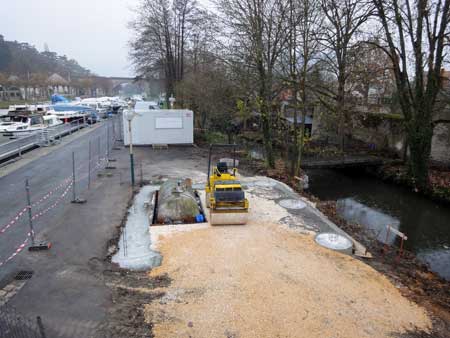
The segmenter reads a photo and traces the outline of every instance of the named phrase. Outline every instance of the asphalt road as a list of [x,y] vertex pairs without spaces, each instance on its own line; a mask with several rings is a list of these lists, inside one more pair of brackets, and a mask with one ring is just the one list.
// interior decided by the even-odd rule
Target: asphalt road
[[[58,149],[25,165],[9,174],[0,178],[0,264],[9,258],[26,239],[29,231],[29,218],[26,212],[13,224],[2,233],[2,231],[27,204],[25,182],[28,177],[30,187],[31,203],[36,203],[45,197],[41,202],[33,206],[32,211],[33,215],[45,213],[32,222],[38,239],[40,233],[45,227],[47,222],[61,214],[66,204],[72,200],[73,192],[68,185],[72,176],[72,153],[75,153],[76,181],[76,191],[77,197],[86,190],[88,182],[89,142],[91,142],[91,169],[94,168],[99,158],[106,158],[108,134],[110,138],[109,143],[112,148],[113,138],[111,124],[108,132],[107,123],[103,122],[102,126],[98,127]],[[0,266],[0,281],[15,270],[15,258]],[[55,191],[49,195],[49,191]],[[62,196],[66,190],[66,195]]]

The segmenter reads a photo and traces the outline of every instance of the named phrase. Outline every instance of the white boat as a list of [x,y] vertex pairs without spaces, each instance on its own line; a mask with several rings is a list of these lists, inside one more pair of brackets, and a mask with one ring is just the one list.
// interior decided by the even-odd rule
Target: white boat
[[30,104],[25,104],[23,105],[10,105],[8,111],[6,115],[21,115],[36,114],[40,114],[42,115],[51,113],[52,110],[50,105],[46,104],[36,104],[28,105]]
[[63,123],[57,117],[56,115],[19,115],[11,115],[5,116],[1,118],[0,127],[0,132],[5,136],[23,136],[28,135],[37,131],[45,129],[49,127],[58,125]]
[[21,105],[10,105],[8,110],[8,114],[12,115],[15,114],[19,115],[22,114],[31,114],[36,112],[37,111],[37,107],[36,105],[32,105],[25,104]]
[[80,100],[77,104],[95,109],[100,117],[105,117],[110,114],[114,114],[119,112],[122,108],[126,107],[126,102],[122,100],[118,97],[100,97],[98,98],[87,98]]
[[96,111],[99,117],[102,118],[106,118],[108,114],[109,108],[108,110],[109,107],[104,105],[104,104],[95,100],[85,99],[80,102],[79,105],[90,108]]
[[85,106],[70,104],[58,104],[52,106],[52,114],[57,116],[57,118],[64,122],[69,122],[74,120],[83,119],[87,119],[91,117],[93,110],[90,108]]

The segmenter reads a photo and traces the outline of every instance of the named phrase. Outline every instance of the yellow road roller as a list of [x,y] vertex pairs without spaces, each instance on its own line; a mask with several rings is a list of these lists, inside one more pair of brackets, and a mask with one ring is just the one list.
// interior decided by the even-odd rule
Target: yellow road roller
[[[249,207],[249,203],[245,196],[241,183],[237,180],[236,157],[236,149],[237,145],[233,144],[211,144],[209,150],[208,171],[207,175],[208,179],[205,189],[206,193],[206,206],[210,209],[209,220],[211,225],[242,225],[247,223]],[[214,148],[233,148],[233,160],[221,160],[213,167],[211,167],[212,155]]]

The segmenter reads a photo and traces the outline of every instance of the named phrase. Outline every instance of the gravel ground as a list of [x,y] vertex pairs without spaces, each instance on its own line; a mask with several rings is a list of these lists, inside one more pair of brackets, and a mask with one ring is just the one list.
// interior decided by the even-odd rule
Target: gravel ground
[[432,323],[424,310],[402,296],[396,287],[384,276],[365,264],[348,256],[322,248],[315,244],[311,233],[283,225],[280,221],[289,214],[272,199],[266,198],[268,187],[264,187],[264,194],[258,194],[255,188],[249,194],[251,209],[249,222],[246,226],[198,227],[176,226],[169,231],[159,229],[152,233],[152,243],[163,255],[162,266],[152,271],[148,277],[168,276],[172,282],[168,285],[155,290],[165,294],[159,300],[145,306],[146,321],[152,326],[154,337],[194,337],[198,338],[229,337],[321,337],[333,338],[388,337],[414,329],[428,330]]

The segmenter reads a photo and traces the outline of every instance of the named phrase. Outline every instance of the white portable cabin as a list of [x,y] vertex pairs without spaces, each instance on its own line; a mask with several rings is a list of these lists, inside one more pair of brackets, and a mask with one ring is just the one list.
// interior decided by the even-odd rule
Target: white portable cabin
[[[132,121],[132,139],[133,145],[176,144],[194,144],[194,130],[193,126],[194,114],[191,110],[171,109],[150,109],[148,110],[137,110],[135,116]],[[128,146],[130,142],[128,128],[128,121],[123,113],[124,144]]]

